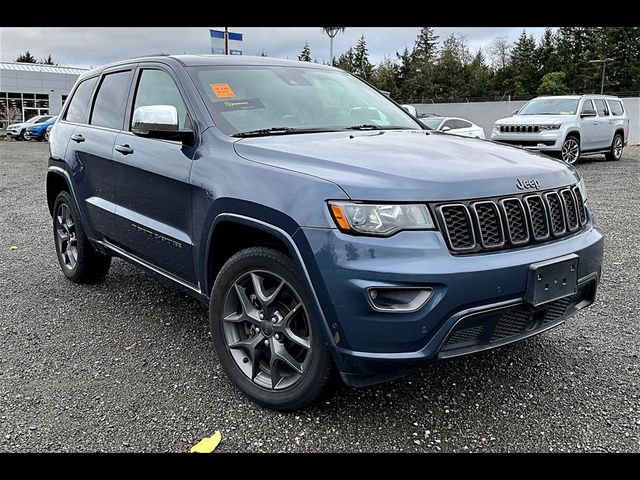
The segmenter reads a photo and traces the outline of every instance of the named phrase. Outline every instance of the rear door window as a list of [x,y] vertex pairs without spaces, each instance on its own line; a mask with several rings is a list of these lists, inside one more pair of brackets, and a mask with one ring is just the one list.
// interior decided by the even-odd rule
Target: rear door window
[[87,114],[89,110],[89,104],[91,97],[93,91],[99,77],[94,77],[84,81],[78,85],[66,111],[64,119],[67,121],[77,123],[87,123]]
[[609,112],[608,108],[604,100],[600,99],[595,99],[594,102],[599,117],[608,116]]
[[453,120],[454,127],[452,128],[460,129],[464,128],[468,128],[472,127],[472,124],[469,122],[463,120],[457,119],[458,120]]
[[90,123],[92,125],[105,127],[120,130],[122,129],[124,119],[125,105],[132,77],[132,70],[106,74],[101,83],[95,100]]
[[615,116],[619,116],[623,115],[624,111],[624,109],[621,101],[617,100],[607,100],[611,113],[611,115]]
[[447,127],[451,129],[453,129],[457,128],[455,122],[457,121],[453,120],[447,120],[440,128],[441,130]]

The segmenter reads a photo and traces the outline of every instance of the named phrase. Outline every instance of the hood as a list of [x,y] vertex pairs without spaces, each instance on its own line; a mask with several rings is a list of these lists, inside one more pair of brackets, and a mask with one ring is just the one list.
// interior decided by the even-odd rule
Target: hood
[[26,122],[22,122],[22,123],[11,124],[7,126],[7,129],[18,128],[22,128],[23,126],[30,125]]
[[517,115],[501,119],[500,119],[495,122],[496,125],[530,125],[553,124],[560,124],[571,120],[575,116],[569,115]]
[[541,190],[575,183],[580,179],[574,168],[544,155],[529,152],[522,149],[471,138],[421,131],[397,131],[339,132],[248,138],[235,141],[234,146],[237,154],[246,159],[318,177],[338,184],[353,200],[369,200],[428,201],[467,199],[522,193],[516,186],[517,180],[538,180]]

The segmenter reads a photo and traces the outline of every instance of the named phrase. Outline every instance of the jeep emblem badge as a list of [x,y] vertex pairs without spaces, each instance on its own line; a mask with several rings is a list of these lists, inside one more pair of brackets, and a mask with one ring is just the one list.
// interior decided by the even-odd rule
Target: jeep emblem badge
[[540,184],[538,180],[537,179],[533,179],[525,180],[517,179],[516,186],[519,190],[534,189],[539,190],[540,188]]

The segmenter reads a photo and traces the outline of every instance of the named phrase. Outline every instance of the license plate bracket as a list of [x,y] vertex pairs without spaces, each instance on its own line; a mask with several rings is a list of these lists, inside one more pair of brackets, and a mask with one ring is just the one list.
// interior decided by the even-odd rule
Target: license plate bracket
[[579,258],[577,254],[570,254],[565,256],[542,262],[534,263],[530,265],[528,273],[528,281],[524,299],[535,307],[577,293],[577,277]]

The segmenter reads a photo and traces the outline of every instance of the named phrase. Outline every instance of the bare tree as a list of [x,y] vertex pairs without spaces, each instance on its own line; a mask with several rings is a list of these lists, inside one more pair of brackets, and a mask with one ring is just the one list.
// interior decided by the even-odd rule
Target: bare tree
[[494,68],[499,69],[505,68],[510,63],[510,57],[511,45],[506,37],[498,37],[493,39],[487,50],[488,55]]

